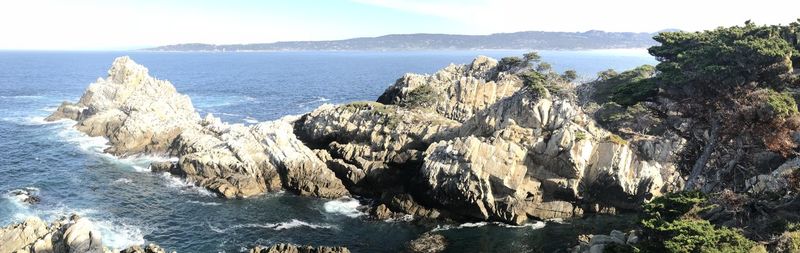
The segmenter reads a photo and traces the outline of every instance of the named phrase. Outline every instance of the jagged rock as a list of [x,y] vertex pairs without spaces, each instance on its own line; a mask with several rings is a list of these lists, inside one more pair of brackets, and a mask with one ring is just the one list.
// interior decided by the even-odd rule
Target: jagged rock
[[38,195],[39,189],[32,187],[24,187],[26,188],[17,189],[9,191],[7,194],[9,197],[18,201],[21,203],[30,204],[35,204],[41,201],[41,199]]
[[443,235],[434,233],[427,232],[423,234],[418,238],[409,242],[407,246],[408,251],[414,253],[435,253],[442,252],[446,249],[447,245],[447,240]]
[[66,118],[78,121],[75,127],[91,136],[102,136],[107,138],[111,146],[107,150],[110,154],[125,155],[143,153],[164,153],[176,136],[185,129],[193,127],[199,119],[188,96],[179,94],[170,82],[156,79],[148,75],[148,70],[127,57],[119,57],[114,61],[106,79],[99,79],[89,87],[76,104],[65,102],[46,120],[51,121]]
[[247,197],[267,191],[281,190],[281,185],[290,190],[300,194],[330,198],[337,198],[348,194],[343,184],[319,157],[294,136],[291,117],[269,122],[264,122],[250,126],[226,124],[209,115],[201,123],[203,129],[186,131],[177,138],[174,149],[180,158],[177,164],[176,174],[184,176],[226,197]]
[[185,177],[196,184],[207,188],[227,198],[246,197],[283,188],[305,195],[335,198],[348,194],[342,183],[318,156],[295,137],[291,120],[285,119],[248,126],[226,124],[209,114],[202,121],[187,96],[179,94],[169,82],[156,79],[148,75],[148,70],[127,57],[119,57],[114,62],[107,77],[91,84],[77,104],[65,102],[48,120],[67,118],[78,121],[75,127],[89,135],[106,137],[112,146],[105,151],[117,155],[151,154],[172,155],[179,157],[177,162],[153,163],[150,169],[156,172],[168,172]]
[[783,195],[797,187],[791,185],[791,180],[797,180],[798,172],[800,172],[800,158],[794,158],[786,162],[770,173],[755,176],[747,180],[745,184],[749,192],[754,194],[773,193]]
[[593,121],[570,101],[525,89],[504,99],[477,114],[458,129],[458,138],[433,144],[427,149],[422,170],[431,197],[440,204],[469,217],[497,220],[520,224],[530,216],[545,218],[569,217],[583,212],[560,201],[585,204],[594,202],[629,209],[636,208],[644,199],[664,193],[672,185],[679,184],[680,178],[672,159],[681,147],[681,140],[662,143],[657,140],[643,140],[638,149],[626,141],[594,126]]
[[317,246],[319,247],[295,245],[296,244],[279,243],[271,246],[267,248],[263,248],[259,246],[253,248],[248,252],[253,253],[347,253],[351,252],[346,248],[337,246],[338,247]]
[[[327,163],[339,176],[347,181],[351,191],[366,195],[378,195],[384,189],[404,184],[408,181],[408,175],[414,171],[392,167],[398,165],[420,163],[422,153],[429,143],[440,136],[446,135],[459,123],[434,113],[407,110],[396,106],[370,102],[358,102],[340,106],[324,105],[301,117],[295,124],[295,132],[300,139],[313,146],[327,148],[333,158]],[[354,186],[370,191],[354,190]]]
[[24,222],[17,224],[13,224],[0,230],[0,252],[4,252],[29,251],[33,243],[37,241],[38,239],[44,237],[49,232],[45,223],[41,220],[37,218],[27,218]]
[[410,107],[419,106],[430,107],[436,112],[448,118],[458,121],[463,121],[471,117],[477,112],[488,107],[500,99],[511,95],[522,87],[522,80],[513,74],[506,72],[499,72],[497,68],[498,64],[496,60],[483,56],[478,56],[470,65],[451,65],[431,75],[407,74],[398,80],[395,84],[391,86],[379,97],[378,102],[386,104],[393,104]]

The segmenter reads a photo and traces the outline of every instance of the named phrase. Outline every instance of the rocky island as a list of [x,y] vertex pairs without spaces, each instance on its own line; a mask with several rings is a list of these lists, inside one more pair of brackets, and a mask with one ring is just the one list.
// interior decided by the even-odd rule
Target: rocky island
[[[800,113],[795,102],[800,60],[797,22],[787,26],[759,26],[749,23],[741,27],[722,28],[701,33],[664,32],[654,38],[661,44],[649,50],[661,63],[624,72],[605,71],[593,82],[577,85],[573,75],[556,73],[534,53],[497,60],[482,56],[465,65],[450,65],[431,75],[405,74],[375,100],[335,105],[327,104],[301,116],[247,125],[226,123],[210,114],[200,116],[187,96],[180,94],[169,82],[151,77],[147,69],[126,56],[115,59],[106,77],[92,83],[77,103],[64,102],[47,120],[74,119],[76,128],[87,135],[106,137],[110,146],[104,151],[119,156],[155,155],[178,158],[172,161],[152,163],[151,171],[167,172],[211,191],[224,198],[245,198],[282,189],[303,196],[330,198],[353,196],[368,199],[372,218],[385,219],[405,215],[432,221],[493,221],[518,225],[535,220],[566,219],[596,214],[638,213],[642,217],[634,231],[592,235],[576,241],[574,252],[710,252],[780,251],[797,246],[797,177],[800,165],[796,156]],[[283,245],[251,252],[297,252],[296,247]],[[40,222],[35,222],[38,239],[49,229]],[[306,249],[302,252],[338,252],[345,249]],[[19,250],[37,246],[27,242],[11,247]],[[415,241],[439,241],[435,234]]]

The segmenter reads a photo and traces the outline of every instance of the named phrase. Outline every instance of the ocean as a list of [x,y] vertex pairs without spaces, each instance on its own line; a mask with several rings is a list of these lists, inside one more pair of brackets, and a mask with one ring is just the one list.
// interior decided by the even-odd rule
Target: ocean
[[[18,222],[29,216],[38,216],[49,221],[73,213],[90,218],[101,232],[104,244],[121,249],[135,244],[156,243],[167,249],[182,252],[241,252],[252,246],[284,242],[315,245],[346,246],[353,252],[398,252],[404,250],[405,243],[428,231],[437,231],[448,237],[448,252],[554,252],[573,245],[578,234],[599,233],[607,234],[612,229],[630,225],[630,217],[595,216],[576,220],[539,222],[516,226],[487,222],[455,224],[420,222],[404,220],[379,221],[369,219],[363,210],[369,199],[328,200],[295,196],[289,193],[274,193],[246,199],[225,200],[172,176],[148,171],[148,163],[160,157],[117,158],[101,152],[106,146],[104,138],[89,137],[71,128],[72,121],[47,122],[43,120],[63,101],[77,101],[88,85],[106,73],[115,57],[126,55],[149,69],[152,76],[171,81],[178,91],[189,96],[201,115],[212,113],[227,122],[247,124],[306,113],[325,103],[339,104],[355,101],[374,100],[391,84],[405,73],[431,73],[452,63],[468,63],[478,54],[492,57],[521,56],[521,51],[332,52],[310,52],[186,53],[125,51],[108,52],[0,51],[0,226]],[[619,71],[657,62],[643,49],[624,50],[560,51],[540,51],[540,55],[558,71],[573,69],[585,80],[593,79],[597,72],[611,68]],[[32,205],[20,202],[7,193],[24,187],[37,192],[42,201]]]

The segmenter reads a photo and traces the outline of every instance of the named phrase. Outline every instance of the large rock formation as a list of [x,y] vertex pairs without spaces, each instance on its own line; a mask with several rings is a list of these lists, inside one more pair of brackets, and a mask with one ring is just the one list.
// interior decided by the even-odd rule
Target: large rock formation
[[193,107],[189,97],[178,93],[170,82],[150,77],[147,69],[127,57],[118,57],[113,63],[106,79],[99,79],[89,87],[77,103],[64,102],[47,120],[51,121],[66,118],[77,121],[76,128],[91,136],[102,136],[107,138],[111,145],[106,152],[118,155],[125,155],[145,153],[164,153],[176,136],[184,129],[193,127],[200,118]]
[[386,104],[394,104],[409,107],[430,107],[436,112],[448,118],[459,121],[463,121],[471,117],[477,112],[488,107],[503,98],[511,95],[522,87],[522,80],[512,73],[498,70],[498,62],[488,57],[479,56],[469,65],[456,65],[452,64],[432,75],[408,74],[397,80],[395,84],[391,86],[379,97],[378,102]]
[[[153,169],[178,175],[227,197],[245,197],[282,188],[304,195],[334,198],[352,193],[377,199],[373,212],[387,218],[403,213],[432,218],[455,216],[523,224],[529,217],[544,218],[570,217],[587,212],[611,212],[638,207],[639,203],[682,184],[673,161],[684,140],[669,134],[664,137],[638,136],[628,141],[595,126],[594,121],[583,113],[570,96],[550,95],[546,88],[527,87],[519,76],[524,67],[499,66],[496,60],[480,56],[468,65],[452,65],[430,76],[409,74],[397,81],[375,102],[359,102],[336,106],[324,105],[298,119],[289,118],[247,126],[224,123],[210,114],[200,120],[185,96],[179,95],[169,83],[150,78],[144,68],[124,57],[116,60],[106,78],[91,86],[78,104],[65,103],[48,119],[69,118],[78,120],[77,128],[90,134],[108,137],[112,146],[109,151],[118,154],[161,152],[179,157],[177,162],[153,164]],[[552,73],[544,73],[545,81],[552,82]],[[164,95],[155,91],[165,89]]]
[[152,169],[160,171],[168,171],[229,198],[250,196],[283,188],[305,195],[336,198],[348,194],[342,183],[316,154],[294,137],[291,121],[286,119],[249,126],[226,124],[209,114],[202,120],[195,111],[188,97],[180,94],[169,82],[156,79],[148,75],[148,70],[126,56],[115,59],[107,77],[91,84],[78,103],[64,103],[46,120],[70,119],[78,121],[75,128],[90,135],[106,137],[111,145],[106,152],[118,155],[156,154],[177,156],[179,160],[174,164],[168,162],[152,164]]
[[429,147],[421,171],[428,184],[430,197],[450,209],[471,217],[517,223],[523,223],[528,217],[547,218],[568,217],[580,214],[587,208],[591,211],[602,211],[603,207],[633,209],[643,200],[667,191],[681,180],[672,159],[681,147],[681,140],[640,140],[634,145],[602,129],[595,127],[591,119],[569,100],[539,93],[531,89],[523,89],[512,96],[502,100],[477,114],[462,125],[457,138],[437,142]]

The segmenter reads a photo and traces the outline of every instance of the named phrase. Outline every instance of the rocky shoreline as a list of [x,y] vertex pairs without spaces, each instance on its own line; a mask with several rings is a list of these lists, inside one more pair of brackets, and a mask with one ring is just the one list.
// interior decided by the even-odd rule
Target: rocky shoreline
[[[77,103],[64,102],[47,120],[71,119],[76,121],[75,127],[88,135],[106,137],[110,146],[105,152],[119,156],[151,155],[176,157],[177,161],[152,163],[150,170],[168,172],[226,198],[245,198],[268,192],[284,190],[304,196],[335,198],[356,195],[373,199],[370,214],[381,219],[410,215],[416,218],[473,221],[497,221],[513,224],[523,224],[530,220],[579,217],[589,213],[612,213],[637,209],[642,202],[681,187],[683,183],[675,163],[685,141],[676,135],[652,136],[638,135],[626,140],[598,126],[592,117],[585,113],[574,98],[535,87],[523,75],[531,67],[509,65],[481,55],[470,64],[449,66],[431,75],[406,74],[374,102],[357,102],[341,105],[324,105],[304,115],[249,125],[227,124],[210,114],[200,117],[187,96],[180,94],[169,82],[151,77],[147,69],[127,57],[116,58],[107,76],[92,83]],[[540,70],[550,83],[566,86],[573,85],[550,70]]]

